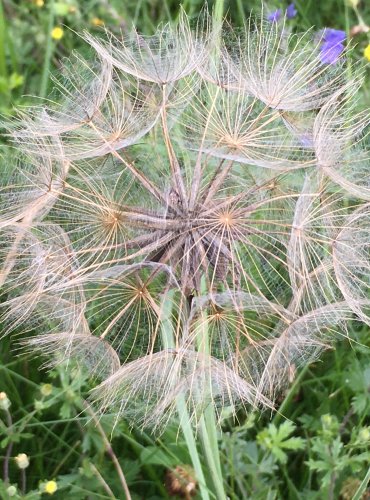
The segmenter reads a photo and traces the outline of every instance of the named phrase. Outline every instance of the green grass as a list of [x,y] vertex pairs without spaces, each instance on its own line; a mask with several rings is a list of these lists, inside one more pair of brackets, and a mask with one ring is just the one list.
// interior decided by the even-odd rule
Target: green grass
[[[340,343],[335,350],[326,353],[321,360],[301,372],[287,392],[278,412],[272,419],[270,413],[239,414],[239,422],[226,419],[218,442],[223,482],[226,493],[232,499],[249,498],[306,499],[337,498],[347,483],[355,499],[359,497],[367,488],[370,438],[370,362],[365,344],[369,345],[368,331],[364,328],[354,334],[359,344]],[[27,471],[27,491],[37,499],[41,481],[55,479],[60,487],[54,498],[74,498],[108,498],[97,470],[109,486],[116,498],[120,498],[121,487],[116,467],[104,450],[104,440],[88,414],[83,411],[84,401],[88,395],[89,384],[82,375],[70,367],[67,372],[63,367],[48,374],[38,370],[39,362],[29,356],[22,356],[16,359],[10,354],[12,347],[7,340],[2,342],[0,373],[2,389],[6,391],[12,402],[10,409],[14,424],[10,432],[4,427],[0,428],[4,458],[8,438],[14,442],[12,456],[25,452],[30,456],[30,465]],[[157,439],[142,431],[129,428],[124,420],[113,429],[114,415],[106,415],[100,420],[107,437],[112,435],[112,447],[124,473],[132,496],[143,495],[147,498],[168,498],[163,482],[167,470],[186,464],[202,467],[210,484],[207,453],[195,444],[193,431],[185,429],[185,441],[175,424]],[[10,466],[11,484],[19,483],[20,473],[12,460]],[[43,383],[51,383],[53,387],[50,395],[42,396]],[[208,498],[205,492],[200,498]]]

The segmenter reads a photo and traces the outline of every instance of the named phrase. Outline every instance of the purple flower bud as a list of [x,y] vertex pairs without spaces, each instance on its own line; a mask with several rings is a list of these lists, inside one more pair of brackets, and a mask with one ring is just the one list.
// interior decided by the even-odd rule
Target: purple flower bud
[[272,23],[276,23],[277,22],[281,19],[282,15],[282,11],[281,9],[277,9],[277,10],[272,12],[267,16],[267,20]]
[[286,15],[287,19],[291,19],[295,17],[297,14],[297,10],[296,10],[294,2],[293,2],[289,4],[286,10]]

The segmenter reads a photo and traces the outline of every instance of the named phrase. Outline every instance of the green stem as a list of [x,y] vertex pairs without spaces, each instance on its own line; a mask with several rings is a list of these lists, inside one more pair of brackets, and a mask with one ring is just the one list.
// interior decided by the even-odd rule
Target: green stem
[[51,0],[49,6],[49,11],[48,24],[46,36],[47,41],[45,53],[44,63],[42,73],[40,88],[40,97],[45,97],[47,92],[47,88],[49,79],[50,65],[54,47],[53,41],[51,37],[51,32],[53,28],[54,22],[54,0]]
[[236,0],[237,7],[239,14],[241,24],[244,24],[245,22],[245,15],[244,11],[243,2],[242,0]]
[[[210,436],[212,434],[211,427],[212,423],[211,425],[204,414],[200,418],[200,434],[202,442],[203,448],[207,463],[209,468],[217,498],[219,500],[223,500],[227,498],[224,490],[221,471],[219,458],[218,445],[216,440],[216,447]],[[217,449],[216,453],[213,452]]]
[[[184,396],[179,396],[176,401],[176,405],[180,420],[180,424],[195,472],[198,480],[201,498],[204,500],[210,500],[210,498],[205,479],[199,455],[197,450],[196,441],[193,432],[189,415]],[[164,348],[169,349],[175,347],[175,340],[173,332],[173,325],[171,321],[171,314],[173,305],[174,293],[172,290],[164,294],[164,298],[162,302],[162,310],[163,318],[161,324],[161,334]]]
[[280,421],[283,416],[284,418],[284,413],[286,409],[294,395],[296,390],[302,379],[308,370],[310,365],[306,365],[300,372],[290,389],[279,409],[279,410],[275,415],[272,421],[275,425]]
[[221,23],[224,15],[224,0],[216,0],[215,2],[213,14],[213,19],[215,24],[217,24]]
[[[348,4],[344,1],[345,15],[345,22],[346,28],[347,40],[349,40],[350,27],[349,10]],[[351,57],[347,57],[349,56],[347,54],[346,61],[346,69],[348,78],[350,81],[352,74],[352,68]],[[348,47],[348,42],[347,45]]]
[[352,500],[359,500],[361,499],[363,494],[365,491],[370,480],[370,468],[369,468],[365,477],[361,483],[359,487],[353,497]]
[[6,78],[7,76],[6,60],[5,47],[6,31],[6,27],[4,13],[3,4],[2,0],[0,0],[0,76]]
[[[200,434],[202,441],[204,451],[213,482],[217,498],[220,500],[226,499],[226,495],[224,490],[220,456],[219,451],[217,433],[217,427],[214,407],[212,403],[212,384],[210,370],[210,366],[205,366],[205,370],[208,370],[208,378],[209,390],[211,394],[211,400],[200,419]],[[203,354],[205,361],[210,357],[210,342],[207,321],[206,312],[203,311],[200,319],[201,323],[196,340],[198,351]],[[204,277],[201,284],[201,293],[206,293],[207,289]]]

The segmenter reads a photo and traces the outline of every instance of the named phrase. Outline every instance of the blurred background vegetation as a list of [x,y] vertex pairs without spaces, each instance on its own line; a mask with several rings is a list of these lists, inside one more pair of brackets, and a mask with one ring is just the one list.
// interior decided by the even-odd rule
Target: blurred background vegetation
[[[57,499],[125,499],[123,472],[133,499],[186,498],[199,496],[197,482],[184,441],[175,424],[157,439],[122,422],[113,428],[114,415],[105,415],[97,426],[94,410],[86,404],[89,384],[77,367],[60,368],[49,373],[40,368],[42,361],[19,351],[14,340],[5,337],[0,343],[0,498],[43,498],[51,495]],[[352,328],[353,341],[344,340],[318,362],[295,374],[290,388],[281,398],[280,411],[274,415],[267,413],[240,414],[238,422],[226,419],[219,437],[225,490],[230,499],[370,499],[368,484],[370,477],[370,340],[368,327],[353,323]],[[73,50],[84,52],[86,48],[80,36],[84,29],[97,34],[105,27],[114,32],[127,32],[134,25],[143,33],[153,33],[157,24],[176,19],[180,8],[177,0],[17,0],[0,0],[0,113],[10,117],[15,108],[29,104],[36,97],[47,97],[52,87],[51,74],[57,72],[63,58],[69,56]],[[295,5],[298,12],[290,24],[292,30],[301,31],[314,26],[315,31],[328,27],[347,31],[347,41],[354,47],[347,63],[363,65],[367,76],[358,101],[364,109],[370,104],[369,65],[370,56],[366,50],[370,41],[370,2],[351,0],[296,0]],[[235,25],[241,25],[251,12],[261,13],[260,0],[230,0],[225,2],[225,16]],[[203,4],[202,0],[184,0],[183,7],[195,19]],[[264,12],[286,7],[288,2],[272,1],[264,3]]]

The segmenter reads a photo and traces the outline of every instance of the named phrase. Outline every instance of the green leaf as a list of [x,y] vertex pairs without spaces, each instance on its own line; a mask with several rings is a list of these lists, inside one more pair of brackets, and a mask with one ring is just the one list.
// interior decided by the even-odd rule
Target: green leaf
[[262,446],[273,454],[279,462],[286,463],[287,459],[287,455],[284,450],[298,450],[304,448],[305,440],[299,437],[288,437],[295,431],[295,426],[291,421],[286,421],[278,427],[271,423],[268,427],[258,434],[257,440]]
[[70,403],[68,402],[64,402],[59,411],[59,414],[62,419],[67,419],[71,418],[72,414],[72,408]]
[[303,449],[305,445],[305,441],[303,438],[299,437],[294,437],[296,438],[291,438],[287,440],[282,443],[282,447],[286,449],[292,450],[296,450]]
[[154,446],[149,446],[144,449],[141,454],[140,457],[142,463],[147,465],[150,464],[157,465],[161,465],[170,468],[176,465],[176,462],[173,457],[172,457],[167,454],[161,449]]
[[21,86],[22,85],[24,81],[24,77],[23,76],[16,73],[12,73],[9,78],[9,89],[13,90],[14,89]]

